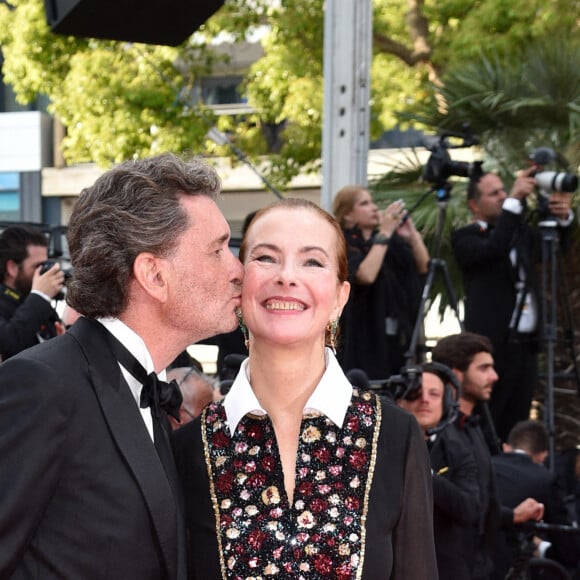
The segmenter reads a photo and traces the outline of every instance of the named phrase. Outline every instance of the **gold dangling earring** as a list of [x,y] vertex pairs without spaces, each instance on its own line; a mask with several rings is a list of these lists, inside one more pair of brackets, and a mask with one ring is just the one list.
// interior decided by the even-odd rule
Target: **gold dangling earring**
[[244,322],[243,318],[243,314],[240,308],[236,308],[235,313],[237,317],[239,327],[244,337],[244,342],[247,350],[249,351],[249,337],[248,330]]
[[329,341],[329,345],[335,355],[336,355],[336,338],[338,327],[338,319],[332,320],[334,321],[329,321],[326,328],[328,335]]

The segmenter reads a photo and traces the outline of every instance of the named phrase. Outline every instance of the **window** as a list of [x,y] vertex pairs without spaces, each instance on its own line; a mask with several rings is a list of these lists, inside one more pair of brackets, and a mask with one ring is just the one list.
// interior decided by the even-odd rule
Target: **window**
[[246,99],[240,94],[239,88],[243,80],[242,76],[233,76],[211,77],[204,78],[201,83],[201,93],[203,102],[208,105],[221,105],[245,103]]
[[16,221],[20,219],[20,203],[19,180],[19,173],[0,173],[0,221]]

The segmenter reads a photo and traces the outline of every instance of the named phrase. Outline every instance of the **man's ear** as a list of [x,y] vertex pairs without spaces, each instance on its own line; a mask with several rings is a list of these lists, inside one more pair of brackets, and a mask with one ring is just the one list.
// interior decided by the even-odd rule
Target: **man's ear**
[[14,260],[10,259],[8,259],[6,263],[6,273],[9,277],[13,279],[17,277],[19,270],[19,266]]
[[133,272],[136,281],[143,290],[153,298],[164,303],[167,297],[168,287],[165,269],[166,262],[160,258],[150,253],[145,252],[138,255],[134,261]]
[[468,199],[467,204],[469,209],[473,215],[476,215],[479,209],[477,201],[474,199]]
[[451,370],[456,376],[460,385],[462,385],[464,378],[464,372],[454,367]]

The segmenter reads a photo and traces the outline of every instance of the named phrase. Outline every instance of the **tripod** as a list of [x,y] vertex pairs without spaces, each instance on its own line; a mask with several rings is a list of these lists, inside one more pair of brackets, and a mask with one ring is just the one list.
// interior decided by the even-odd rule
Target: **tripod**
[[439,209],[435,234],[434,257],[430,259],[422,294],[417,317],[414,325],[409,347],[405,356],[406,360],[406,366],[422,362],[419,350],[418,344],[425,314],[425,307],[430,295],[437,273],[442,275],[450,305],[456,316],[462,332],[464,330],[458,308],[458,303],[449,273],[446,261],[440,257],[441,242],[446,216],[446,212],[451,186],[450,182],[446,182],[427,191],[410,210],[409,215],[430,193],[435,192]]
[[[558,258],[559,238],[555,220],[544,220],[539,223],[541,238],[541,259],[542,321],[544,346],[546,361],[546,379],[544,391],[544,418],[549,438],[549,450],[548,461],[550,470],[554,471],[555,433],[554,395],[556,374],[554,369],[555,357],[555,348],[557,340],[557,328],[558,277],[563,282],[560,271]],[[580,374],[577,357],[574,346],[574,332],[572,326],[572,319],[566,293],[563,297],[565,322],[568,326],[567,331],[573,371],[570,375],[575,379],[576,387],[580,396]],[[569,375],[558,375],[558,378],[568,378]]]
[[[410,211],[419,205],[428,194],[435,191],[437,199],[437,205],[439,209],[435,235],[434,256],[429,262],[428,269],[418,312],[406,357],[406,367],[423,362],[418,344],[425,314],[425,307],[431,293],[437,273],[442,275],[449,303],[457,318],[462,333],[465,329],[462,320],[459,314],[458,303],[455,291],[452,284],[451,279],[446,261],[440,257],[441,242],[446,218],[446,212],[451,186],[448,181],[429,190],[422,196]],[[484,401],[480,407],[489,430],[490,446],[494,446],[494,452],[498,453],[501,449],[488,404]]]

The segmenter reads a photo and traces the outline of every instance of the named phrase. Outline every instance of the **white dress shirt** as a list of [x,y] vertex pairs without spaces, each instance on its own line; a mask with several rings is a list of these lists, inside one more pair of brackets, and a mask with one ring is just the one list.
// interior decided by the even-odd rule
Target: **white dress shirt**
[[[117,318],[101,318],[97,320],[123,344],[144,368],[148,374],[155,371],[154,364],[151,356],[142,338],[130,328]],[[153,425],[150,407],[144,408],[140,408],[140,400],[142,385],[132,374],[119,363],[120,368],[124,378],[128,384],[145,424],[151,438],[153,441]],[[166,381],[166,371],[164,370],[158,374],[160,380]]]
[[[344,374],[331,350],[327,347],[325,351],[326,369],[320,381],[306,403],[303,413],[318,412],[323,414],[341,428],[351,400],[353,387]],[[250,384],[247,371],[249,360],[245,359],[230,390],[224,400],[226,419],[230,434],[234,433],[242,417],[249,413],[266,415],[267,413],[261,406]]]

